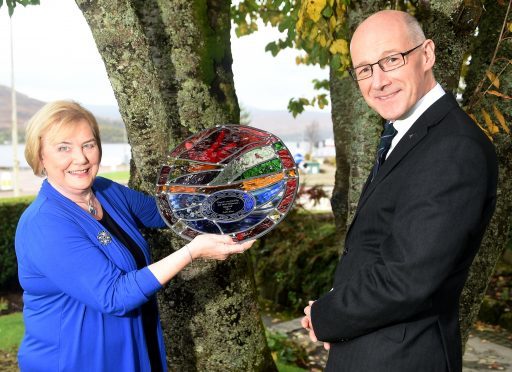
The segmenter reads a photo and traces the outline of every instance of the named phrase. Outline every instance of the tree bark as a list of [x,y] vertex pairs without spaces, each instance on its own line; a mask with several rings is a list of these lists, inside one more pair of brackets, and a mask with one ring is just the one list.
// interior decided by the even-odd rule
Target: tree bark
[[[150,194],[154,193],[156,175],[166,153],[190,134],[215,125],[239,122],[239,107],[235,92],[231,67],[232,61],[230,46],[230,2],[215,0],[162,0],[158,1],[128,0],[76,0],[90,27],[105,65],[126,126],[132,151],[130,186]],[[159,295],[159,306],[165,337],[169,370],[176,371],[276,371],[269,351],[257,305],[255,287],[250,263],[247,254],[231,258],[225,262],[197,261],[179,274]],[[167,231],[146,233],[152,247],[154,259],[166,256],[185,243]]]
[[[349,77],[340,78],[331,70],[330,75],[330,91],[332,107],[331,111],[336,153],[336,166],[335,183],[331,200],[331,204],[335,220],[336,228],[340,235],[341,249],[343,251],[344,239],[349,224],[355,211],[362,187],[372,167],[379,135],[382,129],[382,118],[368,107],[359,91],[357,83]],[[360,22],[373,13],[384,8],[386,1],[375,0],[373,1],[352,1],[347,16],[348,28],[351,35]]]
[[[462,336],[463,340],[467,340],[469,333],[469,328],[477,318],[480,306],[496,264],[502,255],[510,238],[512,223],[512,140],[510,134],[503,133],[503,127],[500,134],[494,136],[494,143],[498,156],[499,166],[498,197],[496,210],[478,253],[471,268],[468,279],[461,297],[460,312]],[[463,95],[463,104],[480,119],[480,124],[484,125],[480,115],[481,109],[485,109],[488,113],[493,113],[493,104],[497,107],[510,122],[510,103],[497,97],[487,95],[482,100],[482,91],[490,86],[490,81],[486,77],[486,72],[489,68],[497,46],[506,10],[507,4],[492,0],[484,1],[485,9],[478,27],[480,32],[473,40],[470,51],[471,61],[464,76],[466,84],[466,89]],[[502,70],[512,58],[512,47],[506,42],[499,46],[496,60],[491,70],[498,72]],[[500,92],[510,92],[512,87],[512,70],[509,65],[500,77]]]

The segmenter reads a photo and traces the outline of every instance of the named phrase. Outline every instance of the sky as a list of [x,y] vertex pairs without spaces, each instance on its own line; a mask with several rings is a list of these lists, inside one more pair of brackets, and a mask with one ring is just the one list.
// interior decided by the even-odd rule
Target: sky
[[[41,0],[40,6],[17,6],[12,19],[12,25],[14,45],[14,73],[16,90],[29,96],[44,101],[60,99],[73,99],[85,105],[117,106],[103,63],[95,45],[90,29],[74,1],[70,0]],[[327,79],[328,71],[312,66],[296,66],[295,57],[299,52],[295,50],[287,50],[274,57],[264,50],[266,44],[278,38],[280,34],[276,29],[261,27],[261,31],[239,39],[232,35],[233,70],[235,78],[235,87],[239,101],[244,107],[268,110],[286,110],[289,99],[293,97],[312,97],[315,93],[310,82],[314,79]],[[11,87],[10,23],[5,2],[0,11],[0,84]]]

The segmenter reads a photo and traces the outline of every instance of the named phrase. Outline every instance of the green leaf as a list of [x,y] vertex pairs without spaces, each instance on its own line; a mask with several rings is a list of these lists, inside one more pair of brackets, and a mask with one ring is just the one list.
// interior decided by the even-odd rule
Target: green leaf
[[328,64],[330,55],[328,51],[325,48],[321,48],[319,54],[319,62],[321,67],[323,67]]
[[309,101],[306,98],[294,99],[293,98],[289,100],[288,107],[288,111],[293,115],[294,119],[296,116],[304,111],[304,106],[309,105]]
[[283,32],[288,29],[294,29],[295,27],[295,20],[291,17],[285,17],[282,22],[279,24],[278,29],[281,32]]
[[333,15],[333,11],[331,7],[330,6],[326,6],[322,12],[322,15],[327,18],[329,18]]
[[271,42],[265,46],[265,51],[270,52],[274,57],[278,54],[279,50],[279,48],[276,43],[277,42]]
[[329,90],[330,85],[328,79],[321,80],[315,79],[313,79],[312,82],[313,82],[313,86],[315,90],[326,89],[324,90]]
[[336,54],[331,57],[330,66],[333,71],[337,71],[342,66],[341,59],[340,55]]

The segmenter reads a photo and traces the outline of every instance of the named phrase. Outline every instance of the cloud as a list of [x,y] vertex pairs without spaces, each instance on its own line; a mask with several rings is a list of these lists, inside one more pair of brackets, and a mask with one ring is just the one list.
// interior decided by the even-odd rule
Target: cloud
[[[117,105],[103,64],[86,21],[74,2],[67,0],[42,0],[39,6],[17,7],[13,18],[15,72],[15,85],[17,90],[32,97],[45,101],[60,99],[74,99],[84,104],[95,105]],[[327,78],[328,72],[315,67],[295,65],[295,57],[299,52],[290,50],[282,52],[275,58],[269,53],[264,51],[265,45],[280,36],[276,29],[261,27],[262,31],[239,39],[232,35],[233,70],[235,77],[235,86],[239,100],[244,106],[273,110],[285,110],[290,98],[302,96],[311,97],[314,93],[310,81],[315,78]],[[9,30],[9,19],[5,4],[0,11],[0,84],[11,85]]]

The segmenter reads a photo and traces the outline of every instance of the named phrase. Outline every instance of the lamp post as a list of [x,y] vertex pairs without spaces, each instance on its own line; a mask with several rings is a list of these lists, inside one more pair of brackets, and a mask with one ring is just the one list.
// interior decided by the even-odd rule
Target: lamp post
[[12,138],[13,160],[13,194],[15,197],[19,196],[19,171],[18,148],[18,135],[17,114],[16,93],[14,79],[14,67],[13,38],[12,15],[10,18],[10,41],[11,63],[11,100]]

